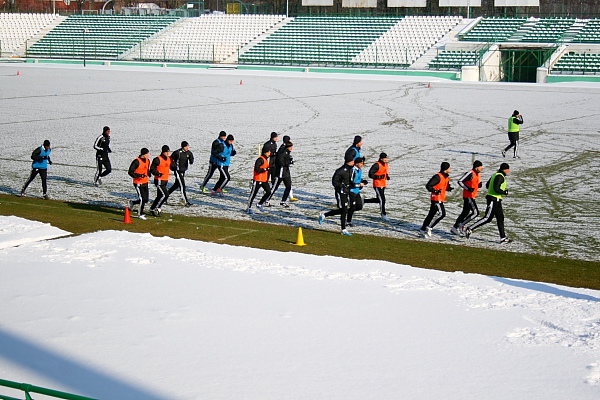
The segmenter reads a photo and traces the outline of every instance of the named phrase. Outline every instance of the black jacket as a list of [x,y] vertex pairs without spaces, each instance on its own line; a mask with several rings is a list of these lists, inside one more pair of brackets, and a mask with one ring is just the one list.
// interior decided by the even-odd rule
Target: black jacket
[[349,194],[352,172],[353,167],[347,164],[345,164],[338,168],[335,172],[332,178],[332,184],[337,192],[344,194]]
[[171,154],[172,163],[171,167],[173,171],[185,172],[190,165],[194,163],[194,157],[192,152],[188,150],[189,151],[184,151],[182,147]]
[[111,153],[112,151],[110,148],[110,135],[109,135],[104,134],[104,133],[97,137],[97,138],[95,142],[94,143],[94,148],[97,152],[97,155],[106,156],[108,156],[108,153]]
[[276,171],[277,176],[281,178],[288,177],[290,176],[290,171],[289,167],[293,164],[293,158],[290,151],[283,144],[278,151],[275,159]]

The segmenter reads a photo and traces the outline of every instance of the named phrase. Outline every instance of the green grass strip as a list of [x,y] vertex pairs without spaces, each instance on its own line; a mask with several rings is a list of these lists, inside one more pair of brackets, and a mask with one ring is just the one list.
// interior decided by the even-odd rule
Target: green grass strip
[[123,224],[124,210],[106,206],[50,200],[46,201],[36,198],[0,194],[0,214],[17,216],[47,223],[64,230],[77,234],[106,230],[124,230],[132,232],[148,232],[155,236],[166,236],[280,251],[336,256],[359,259],[376,259],[423,268],[452,272],[459,271],[501,277],[559,284],[574,287],[582,287],[600,290],[600,262],[594,262],[461,246],[413,240],[406,240],[360,234],[345,238],[337,232],[305,228],[303,232],[307,247],[295,246],[298,230],[295,226],[260,223],[252,220],[244,221],[202,217],[189,217],[173,214],[166,214],[159,218],[149,216],[146,222],[133,217],[133,224]]

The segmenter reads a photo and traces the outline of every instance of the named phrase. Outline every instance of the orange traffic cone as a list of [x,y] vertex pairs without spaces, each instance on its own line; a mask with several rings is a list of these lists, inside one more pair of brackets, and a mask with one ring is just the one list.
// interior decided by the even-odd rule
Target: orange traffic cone
[[427,87],[430,88],[432,88],[431,82],[429,82]]
[[240,85],[243,85],[243,81],[241,79],[240,81]]
[[303,236],[302,229],[300,226],[298,229],[297,240],[295,244],[295,245],[300,246],[305,246],[306,244],[304,241]]
[[129,206],[125,208],[125,213],[123,223],[128,224],[132,223],[130,212]]
[[21,75],[20,71],[17,71],[17,76],[20,76]]

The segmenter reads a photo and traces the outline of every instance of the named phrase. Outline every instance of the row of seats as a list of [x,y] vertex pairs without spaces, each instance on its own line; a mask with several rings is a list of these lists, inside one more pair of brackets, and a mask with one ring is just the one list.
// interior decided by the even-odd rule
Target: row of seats
[[280,28],[248,50],[240,55],[239,63],[277,63],[302,64],[325,63],[349,63],[365,48],[402,19],[391,17],[357,17],[347,16],[343,17],[325,16],[302,16],[294,19]]
[[[284,15],[214,15],[210,14],[184,20],[165,33],[145,42],[142,46],[141,52],[137,51],[132,52],[132,59],[157,60],[201,61],[210,62],[220,62],[237,53],[240,48],[261,35],[285,19]],[[222,49],[225,41],[227,51],[213,51],[213,44]],[[167,51],[162,49],[168,49],[168,57],[166,57]]]
[[592,73],[596,73],[600,72],[600,54],[590,53],[579,54],[575,53],[569,53],[564,55],[553,65],[552,72]]
[[[600,43],[600,19],[580,20],[573,18],[544,18],[540,19],[532,18],[528,20],[524,18],[483,18],[462,37],[461,40],[468,41],[479,41],[483,42],[496,41],[505,41],[514,36],[511,40],[515,41],[549,43],[561,41],[588,43]],[[584,24],[578,34],[577,32],[580,24]],[[569,33],[573,27],[577,28]],[[514,35],[520,30],[519,35]],[[575,27],[575,22],[579,25]]]
[[461,38],[462,40],[469,41],[481,41],[485,42],[492,41],[502,41],[513,35],[527,20],[524,18],[483,18]]
[[460,69],[466,65],[476,65],[479,58],[478,52],[474,51],[442,51],[432,60],[429,63],[429,68],[434,69]]
[[30,48],[27,54],[31,56],[80,58],[84,56],[92,58],[115,59],[125,52],[149,37],[156,34],[170,25],[178,21],[179,17],[163,16],[123,16],[101,15],[90,16],[84,15],[71,15],[52,30]]
[[440,17],[433,19],[421,16],[410,16],[403,19],[378,38],[354,59],[355,62],[365,64],[383,64],[390,65],[407,66],[411,65],[461,21],[463,17]]
[[0,52],[13,52],[27,41],[31,39],[44,28],[52,23],[57,17],[57,15],[51,14],[37,14],[15,13],[0,13]]
[[532,28],[530,28],[521,40],[527,42],[532,42],[549,43],[558,41],[565,33],[576,21],[574,18],[548,18],[539,20]]

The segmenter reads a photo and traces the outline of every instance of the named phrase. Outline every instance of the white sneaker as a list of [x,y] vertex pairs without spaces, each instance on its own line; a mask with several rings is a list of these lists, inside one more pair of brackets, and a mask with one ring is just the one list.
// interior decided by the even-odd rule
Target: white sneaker
[[347,236],[352,236],[352,232],[351,234],[348,230],[347,232],[347,229],[343,229],[341,232],[342,235]]
[[460,236],[460,230],[458,228],[454,227],[452,227],[450,231],[451,234],[454,235]]
[[427,238],[427,231],[425,230],[419,229],[418,231],[418,235],[423,238]]
[[285,202],[281,202],[280,205],[281,206],[285,208],[289,208],[289,205]]
[[319,214],[319,225],[322,225],[325,219],[325,215],[323,212]]
[[464,224],[460,223],[458,228],[461,235],[465,235],[464,234],[466,228]]
[[507,238],[509,237],[505,237],[501,239],[500,243],[503,244],[507,244],[512,242],[512,239]]
[[381,214],[381,216],[382,220],[387,221],[385,222],[390,221],[390,218],[385,214]]
[[143,220],[147,220],[147,217],[143,214],[141,215],[139,215],[138,218]]
[[506,157],[506,151],[503,150],[502,152],[502,156],[505,157]]
[[427,229],[426,232],[427,237],[431,237],[432,235],[432,228],[428,227],[425,229]]
[[134,206],[133,204],[133,200],[128,200],[128,207],[130,211],[132,211]]
[[265,212],[265,210],[263,206],[264,205],[257,204],[257,208],[262,212]]

